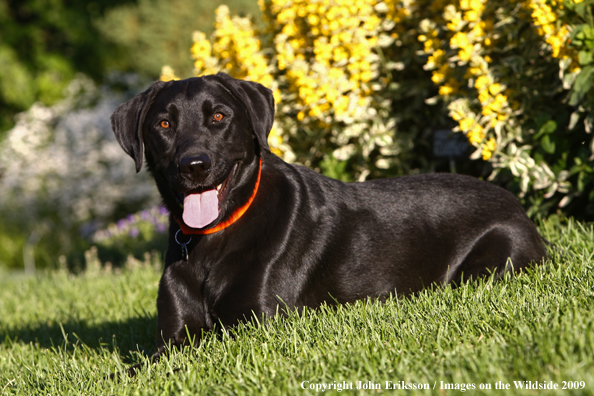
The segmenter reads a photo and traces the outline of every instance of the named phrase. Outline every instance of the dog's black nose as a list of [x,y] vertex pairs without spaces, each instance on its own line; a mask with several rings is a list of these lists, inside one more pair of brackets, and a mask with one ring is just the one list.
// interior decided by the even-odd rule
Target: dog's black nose
[[206,155],[201,155],[193,157],[186,157],[182,158],[180,165],[180,170],[183,175],[188,178],[194,181],[201,182],[207,177],[210,172],[211,164],[211,159]]

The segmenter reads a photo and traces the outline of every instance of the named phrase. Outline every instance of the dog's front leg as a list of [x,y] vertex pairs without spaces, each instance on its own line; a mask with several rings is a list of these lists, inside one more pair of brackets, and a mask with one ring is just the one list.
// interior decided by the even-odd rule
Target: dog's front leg
[[211,330],[213,326],[212,320],[206,310],[202,295],[204,279],[200,272],[200,268],[191,265],[185,261],[178,261],[166,267],[160,282],[157,304],[158,315],[157,326],[157,355],[163,354],[168,347],[179,347],[185,345],[197,345],[203,330]]

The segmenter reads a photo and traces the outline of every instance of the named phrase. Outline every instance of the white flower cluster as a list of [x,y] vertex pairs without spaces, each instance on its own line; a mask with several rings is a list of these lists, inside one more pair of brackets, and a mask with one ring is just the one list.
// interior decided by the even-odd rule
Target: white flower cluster
[[119,146],[111,129],[110,115],[123,98],[106,89],[98,89],[92,81],[80,75],[70,85],[65,99],[53,106],[47,107],[39,103],[18,116],[16,126],[8,132],[7,138],[0,144],[0,216],[30,223],[45,220],[47,216],[57,217],[60,223],[72,225],[93,221],[99,224],[112,220],[114,212],[119,206],[131,207],[135,204],[149,205],[158,202],[158,194],[147,172],[135,173],[134,163]]

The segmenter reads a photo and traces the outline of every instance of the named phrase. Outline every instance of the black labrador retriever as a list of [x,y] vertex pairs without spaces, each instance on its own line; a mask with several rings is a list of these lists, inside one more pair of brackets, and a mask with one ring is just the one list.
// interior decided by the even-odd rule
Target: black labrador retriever
[[290,308],[317,307],[324,303],[344,303],[367,297],[383,298],[392,293],[407,295],[429,285],[455,283],[493,273],[499,278],[509,267],[508,259],[516,270],[541,261],[547,256],[545,243],[515,197],[503,189],[470,177],[452,174],[429,174],[355,183],[345,183],[322,176],[307,168],[286,163],[271,153],[266,139],[275,119],[272,91],[256,83],[239,80],[220,74],[178,81],[156,82],[147,90],[117,108],[111,119],[114,132],[123,149],[135,160],[137,172],[141,169],[144,150],[148,167],[171,215],[169,245],[157,301],[158,313],[157,358],[167,346],[187,343],[187,334],[196,336],[220,323],[226,327],[250,318],[275,315],[278,306]]

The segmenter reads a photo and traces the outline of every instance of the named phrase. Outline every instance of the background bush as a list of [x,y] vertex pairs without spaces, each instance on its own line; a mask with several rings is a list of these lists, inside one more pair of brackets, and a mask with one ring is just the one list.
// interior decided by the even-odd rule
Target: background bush
[[126,4],[130,0],[98,0],[91,2],[67,2],[63,0],[27,0],[13,1],[1,0],[0,5],[0,66],[2,70],[0,74],[0,135],[14,124],[13,118],[16,113],[29,109],[37,100],[49,106],[62,98],[64,89],[79,71],[96,79],[101,78],[107,69],[115,66],[121,60],[121,55],[113,44],[108,43],[104,36],[100,34],[93,24],[94,20],[100,18],[106,9],[120,4]]

